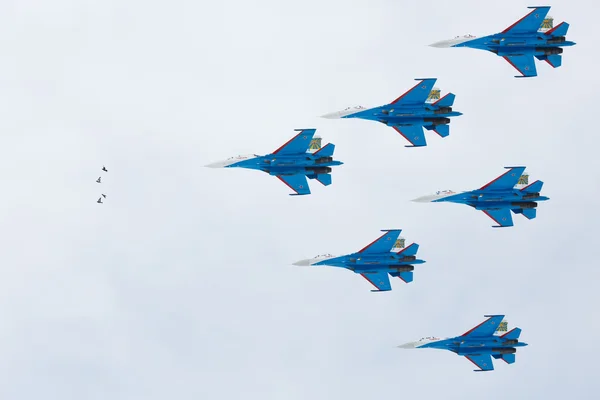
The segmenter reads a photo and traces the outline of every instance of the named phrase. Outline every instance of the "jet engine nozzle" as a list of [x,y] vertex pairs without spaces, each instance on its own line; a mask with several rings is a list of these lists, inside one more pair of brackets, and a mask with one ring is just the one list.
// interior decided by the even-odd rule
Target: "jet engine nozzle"
[[516,353],[516,349],[514,348],[492,348],[492,352],[502,354],[512,354]]
[[541,52],[545,55],[552,55],[561,54],[563,53],[563,49],[554,47],[548,48],[540,47],[542,48],[536,48],[536,52]]
[[538,204],[535,202],[512,202],[511,205],[515,207],[518,207],[524,209],[529,209],[536,208]]

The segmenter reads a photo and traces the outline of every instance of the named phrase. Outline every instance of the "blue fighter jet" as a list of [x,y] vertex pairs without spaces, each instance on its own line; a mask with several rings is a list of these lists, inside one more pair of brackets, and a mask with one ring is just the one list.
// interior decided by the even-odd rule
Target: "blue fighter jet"
[[[371,292],[392,291],[389,276],[398,277],[406,283],[412,282],[413,276],[414,264],[421,264],[426,262],[416,258],[419,245],[414,243],[404,248],[404,239],[398,239],[401,229],[381,230],[386,233],[356,253],[336,257],[329,254],[318,256],[312,259],[301,260],[293,264],[299,266],[320,266],[325,265],[345,268],[361,275],[378,289]],[[400,251],[390,252],[394,249]]]
[[464,356],[479,368],[476,372],[485,371],[490,371],[494,369],[492,358],[497,359],[501,359],[510,364],[514,363],[516,359],[515,355],[517,347],[522,347],[527,346],[527,343],[519,342],[519,337],[521,332],[521,328],[515,328],[501,335],[495,334],[506,330],[507,324],[502,321],[505,315],[485,315],[488,319],[470,330],[461,335],[456,337],[443,339],[434,337],[429,337],[423,338],[418,341],[407,343],[397,347],[406,349],[421,348],[431,348],[449,350],[460,356]]
[[322,118],[332,119],[345,118],[356,118],[377,121],[391,127],[412,144],[404,147],[422,147],[427,145],[423,129],[432,130],[442,137],[448,137],[450,117],[463,115],[451,109],[455,99],[455,94],[449,93],[434,102],[427,102],[431,97],[433,87],[437,79],[433,79],[417,79],[419,83],[389,104],[369,109],[361,106],[349,107],[344,110],[323,115]]
[[501,32],[480,38],[470,35],[455,38],[434,43],[429,46],[441,48],[454,47],[466,47],[490,51],[503,58],[521,73],[520,77],[533,77],[537,76],[534,57],[541,61],[545,61],[554,68],[561,67],[563,47],[577,44],[565,39],[570,24],[563,22],[553,27],[553,20],[545,17],[549,13],[550,6],[542,6],[540,7],[527,7],[534,10]]
[[513,226],[511,211],[516,214],[521,214],[529,219],[535,219],[537,202],[548,200],[550,198],[539,195],[544,182],[537,180],[529,185],[528,180],[528,175],[523,175],[525,167],[504,167],[510,170],[502,175],[476,190],[459,193],[449,190],[439,191],[432,195],[424,196],[411,200],[415,202],[450,202],[468,205],[482,211],[499,225],[493,227],[506,227]]
[[[330,174],[332,166],[342,165],[342,162],[333,160],[335,145],[330,143],[323,147],[311,146],[316,129],[296,129],[299,133],[283,145],[273,152],[264,156],[256,155],[243,155],[232,157],[227,160],[206,165],[210,168],[232,168],[236,167],[260,170],[277,177],[291,189],[295,192],[292,196],[297,195],[307,195],[311,193],[306,178],[315,179],[327,186],[333,182]],[[317,151],[311,152],[309,147]]]

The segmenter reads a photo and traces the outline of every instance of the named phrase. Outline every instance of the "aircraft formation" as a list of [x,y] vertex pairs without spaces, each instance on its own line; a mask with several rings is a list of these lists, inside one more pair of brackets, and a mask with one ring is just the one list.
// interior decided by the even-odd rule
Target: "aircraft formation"
[[[102,204],[104,204],[102,200],[103,198],[106,199],[106,194],[100,194],[102,195],[98,198],[97,203]],[[96,184],[97,183],[101,184],[102,182],[101,180],[102,176],[101,176],[96,180]],[[108,171],[104,165],[102,168],[103,173],[104,172],[108,172]]]
[[[505,59],[521,73],[520,77],[536,77],[537,73],[534,59],[545,61],[554,68],[561,67],[563,47],[576,45],[565,37],[570,24],[564,22],[553,27],[553,19],[547,17],[550,6],[529,7],[532,11],[499,33],[479,38],[469,35],[434,43],[431,47],[466,47],[489,51]],[[419,78],[416,85],[388,104],[371,108],[356,106],[321,116],[330,119],[345,119],[356,118],[380,122],[392,128],[410,143],[407,147],[426,147],[425,131],[433,131],[443,138],[449,137],[451,118],[464,115],[452,109],[456,96],[450,92],[443,97],[434,88],[436,78]],[[210,168],[244,168],[262,171],[281,180],[294,192],[289,195],[298,196],[311,194],[307,179],[316,180],[326,186],[332,185],[331,169],[344,163],[333,159],[335,147],[332,143],[321,147],[315,129],[297,129],[297,134],[273,152],[262,156],[255,154],[232,157],[226,160],[205,165]],[[417,198],[413,202],[430,203],[447,202],[465,204],[483,212],[496,223],[495,228],[513,226],[512,214],[520,214],[530,220],[536,218],[538,203],[550,199],[541,194],[543,182],[538,180],[529,183],[529,175],[525,172],[526,166],[512,166],[504,173],[478,189],[460,192],[445,190]],[[409,283],[413,281],[415,266],[426,262],[417,258],[419,245],[415,243],[405,246],[405,239],[400,237],[401,229],[386,229],[383,235],[359,251],[340,256],[326,254],[292,263],[297,266],[316,267],[327,266],[343,268],[359,274],[375,287],[374,292],[392,291],[390,277]],[[443,339],[429,336],[397,347],[406,349],[432,348],[449,350],[468,359],[482,371],[494,370],[492,359],[501,359],[509,364],[515,363],[516,348],[528,345],[518,340],[522,330],[518,327],[508,331],[504,315],[485,315],[488,319],[460,336]]]

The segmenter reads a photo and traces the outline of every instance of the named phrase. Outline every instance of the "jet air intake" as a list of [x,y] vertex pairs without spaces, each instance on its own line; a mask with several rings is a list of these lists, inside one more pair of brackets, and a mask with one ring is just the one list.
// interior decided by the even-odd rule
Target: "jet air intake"
[[502,354],[512,354],[516,353],[516,349],[514,348],[492,348],[492,352]]
[[513,202],[512,201],[511,206],[523,209],[529,209],[536,208],[538,204],[535,202]]

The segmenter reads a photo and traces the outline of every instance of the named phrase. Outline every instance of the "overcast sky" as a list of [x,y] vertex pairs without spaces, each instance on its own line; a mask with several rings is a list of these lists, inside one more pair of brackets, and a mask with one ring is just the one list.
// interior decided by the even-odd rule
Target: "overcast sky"
[[[0,399],[181,399],[303,399],[430,398],[464,399],[597,398],[598,329],[598,204],[600,173],[598,126],[598,5],[596,1],[556,0],[549,14],[572,24],[567,37],[578,45],[565,50],[561,69],[537,61],[538,78],[516,80],[511,65],[490,53],[468,49],[435,49],[427,44],[468,33],[480,36],[500,31],[527,13],[528,1],[509,0],[494,4],[475,0],[256,1],[8,0],[0,1],[0,174],[3,186],[0,211]],[[320,119],[320,115],[354,105],[377,106],[390,102],[425,77],[437,77],[437,87],[456,94],[455,109],[465,114],[453,119],[447,139],[427,132],[428,147],[412,149],[393,129],[370,121]],[[336,158],[346,163],[334,169],[332,186],[325,187],[311,180],[311,196],[288,196],[290,190],[278,180],[256,171],[207,169],[203,165],[239,154],[268,154],[292,137],[296,128],[316,128],[324,143],[336,143]],[[513,165],[525,165],[533,180],[542,179],[549,201],[541,203],[535,221],[515,215],[513,228],[492,229],[493,221],[468,207],[454,204],[418,204],[408,200],[442,189],[469,190],[483,185]],[[296,267],[293,262],[323,253],[348,254],[372,242],[385,228],[402,228],[404,237],[421,245],[419,256],[428,263],[417,267],[411,285],[393,278],[391,293],[370,293],[371,285],[359,276],[341,269]],[[395,346],[425,336],[455,336],[482,322],[485,314],[506,314],[509,326],[523,328],[521,339],[531,345],[518,350],[516,364],[495,363],[496,371],[479,375],[466,359],[440,350],[401,350]],[[104,205],[95,203],[101,192],[107,195]],[[102,164],[108,168],[99,185]]]

